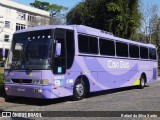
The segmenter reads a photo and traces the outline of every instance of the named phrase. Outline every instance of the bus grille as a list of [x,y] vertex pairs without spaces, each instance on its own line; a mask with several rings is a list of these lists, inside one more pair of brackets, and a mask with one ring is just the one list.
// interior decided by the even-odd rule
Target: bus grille
[[21,83],[19,84],[26,83],[32,83],[32,80],[30,79],[12,79],[12,82],[15,83]]

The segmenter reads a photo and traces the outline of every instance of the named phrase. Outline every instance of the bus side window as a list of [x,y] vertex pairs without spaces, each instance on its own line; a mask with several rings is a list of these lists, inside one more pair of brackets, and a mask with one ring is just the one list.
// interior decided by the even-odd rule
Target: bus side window
[[82,53],[89,53],[89,48],[88,45],[89,47],[88,37],[83,35],[78,35],[78,40],[79,52]]
[[99,43],[100,41],[99,45],[100,43],[100,54],[102,55],[115,56],[115,48],[114,41],[102,39],[100,39]]
[[124,57],[128,57],[128,44],[119,42],[116,42],[116,50],[117,56]]
[[78,35],[78,41],[79,51],[80,53],[93,54],[98,54],[98,39],[95,37],[83,35]]
[[157,58],[156,54],[156,50],[152,48],[149,48],[149,58],[153,60],[156,60]]
[[129,53],[131,58],[139,58],[139,46],[130,44],[129,47]]
[[146,47],[142,47],[141,45],[140,50],[140,57],[143,59],[148,59],[148,48]]

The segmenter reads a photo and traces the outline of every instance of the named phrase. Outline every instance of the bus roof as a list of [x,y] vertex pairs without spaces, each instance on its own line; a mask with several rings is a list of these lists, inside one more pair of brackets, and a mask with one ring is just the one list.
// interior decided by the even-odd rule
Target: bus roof
[[151,44],[138,42],[131,40],[126,39],[117,37],[112,34],[112,33],[101,30],[86,26],[82,25],[47,25],[45,26],[38,26],[34,27],[21,30],[15,32],[15,34],[18,33],[33,31],[41,30],[50,29],[61,28],[73,30],[75,28],[79,34],[80,33],[81,33],[95,36],[103,38],[106,38],[122,42],[125,42],[138,45],[142,46],[153,47],[151,48],[156,48],[155,45]]
[[119,41],[121,42],[125,42],[138,45],[145,46],[149,47],[156,48],[155,45],[148,43],[144,43],[138,42],[131,40],[126,39],[117,37],[112,34],[112,33],[104,31],[97,29],[82,25],[73,25],[71,26],[76,27],[77,31],[77,32],[96,36],[103,38],[106,38]]

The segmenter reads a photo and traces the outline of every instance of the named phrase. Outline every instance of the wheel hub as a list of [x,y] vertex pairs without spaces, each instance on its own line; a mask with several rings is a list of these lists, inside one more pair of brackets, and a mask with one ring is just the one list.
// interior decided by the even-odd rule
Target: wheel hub
[[84,88],[82,84],[77,84],[76,87],[76,91],[79,96],[82,96],[84,92]]
[[142,77],[141,84],[143,87],[145,84],[145,82],[143,78]]

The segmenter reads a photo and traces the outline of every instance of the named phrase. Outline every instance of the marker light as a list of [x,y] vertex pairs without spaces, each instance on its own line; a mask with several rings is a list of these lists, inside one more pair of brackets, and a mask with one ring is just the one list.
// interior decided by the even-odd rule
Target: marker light
[[34,89],[34,92],[41,93],[42,93],[42,89],[36,89],[38,88]]
[[10,89],[7,87],[5,87],[5,91],[8,91]]

